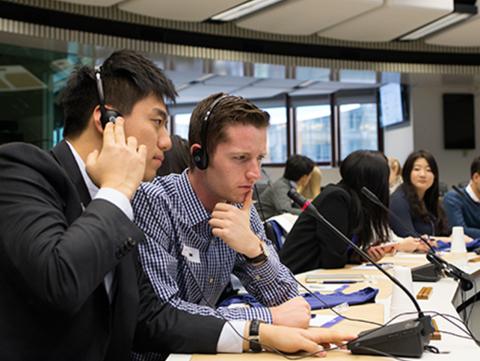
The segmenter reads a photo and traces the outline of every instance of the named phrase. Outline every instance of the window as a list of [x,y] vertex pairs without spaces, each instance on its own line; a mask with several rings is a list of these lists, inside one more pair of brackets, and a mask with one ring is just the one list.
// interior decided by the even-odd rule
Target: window
[[356,70],[342,69],[339,73],[339,80],[342,82],[360,83],[371,84],[376,84],[376,72],[370,71],[360,71]]
[[310,106],[300,106],[296,107],[297,137],[297,153],[307,156],[317,162],[331,162],[332,158],[331,119],[331,109],[330,105],[314,105]]
[[182,137],[183,138],[188,140],[188,135],[191,113],[179,113],[174,116],[174,133]]
[[267,135],[267,155],[263,162],[268,163],[285,163],[287,158],[287,111],[285,107],[276,107],[272,108],[262,108],[270,114],[270,124]]
[[355,104],[348,104],[340,105],[340,133],[341,159],[343,160],[347,155],[356,150],[361,149],[378,150],[378,136],[377,113],[377,107],[375,103]]
[[331,80],[330,79],[330,69],[326,68],[319,68],[307,67],[297,66],[296,69],[296,79],[303,80],[327,81]]

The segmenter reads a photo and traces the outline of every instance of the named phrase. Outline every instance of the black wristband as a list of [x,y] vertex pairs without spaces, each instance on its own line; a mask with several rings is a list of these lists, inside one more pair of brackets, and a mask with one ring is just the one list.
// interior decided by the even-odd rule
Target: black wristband
[[252,320],[250,324],[249,331],[248,339],[249,341],[249,350],[252,352],[257,353],[262,351],[262,347],[260,343],[259,336],[259,328],[262,321],[258,320]]
[[262,263],[267,260],[267,255],[262,245],[261,244],[262,252],[258,256],[251,258],[244,256],[247,262],[254,264],[258,264]]

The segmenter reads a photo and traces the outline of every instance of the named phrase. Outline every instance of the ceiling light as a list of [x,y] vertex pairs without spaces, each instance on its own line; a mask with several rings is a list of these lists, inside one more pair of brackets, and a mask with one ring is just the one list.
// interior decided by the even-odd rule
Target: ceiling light
[[284,0],[251,0],[240,5],[227,10],[211,17],[210,20],[216,21],[220,21],[224,22],[231,21],[252,13],[279,2]]
[[398,40],[404,41],[408,41],[417,40],[433,34],[445,29],[453,25],[463,21],[477,14],[477,8],[475,5],[455,4],[454,10],[455,11],[430,23],[407,34],[400,37]]

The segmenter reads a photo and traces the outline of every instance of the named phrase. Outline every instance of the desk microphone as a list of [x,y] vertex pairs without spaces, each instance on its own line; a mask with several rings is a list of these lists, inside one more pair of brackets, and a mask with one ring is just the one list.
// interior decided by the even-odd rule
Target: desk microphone
[[[429,250],[426,256],[429,264],[416,267],[412,269],[412,277],[414,281],[427,282],[435,282],[439,280],[441,274],[443,273],[452,278],[459,281],[462,290],[467,291],[473,288],[473,282],[470,276],[459,268],[448,262],[438,255],[436,251],[424,237],[416,232],[415,231],[415,236],[429,248]],[[388,212],[389,215],[395,218],[399,225],[405,230],[408,229],[401,219],[380,201],[377,196],[366,187],[365,186],[361,188],[361,193],[370,201]]]
[[326,226],[333,232],[345,243],[352,248],[360,255],[369,261],[381,272],[406,293],[414,305],[418,313],[418,318],[414,319],[387,325],[371,330],[364,331],[359,334],[358,338],[348,343],[347,347],[354,354],[380,355],[387,354],[402,357],[421,357],[423,353],[425,346],[428,345],[434,330],[432,325],[430,316],[425,316],[414,296],[394,277],[387,272],[380,266],[365,252],[348,238],[319,213],[317,209],[294,189],[289,189],[288,196],[306,212]]

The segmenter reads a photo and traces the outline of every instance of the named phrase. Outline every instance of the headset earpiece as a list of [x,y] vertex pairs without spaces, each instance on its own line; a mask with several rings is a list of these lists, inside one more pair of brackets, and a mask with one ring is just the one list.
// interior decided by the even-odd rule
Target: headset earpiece
[[119,112],[111,109],[107,109],[105,106],[105,101],[102,81],[101,76],[101,68],[97,68],[95,71],[95,76],[99,101],[100,110],[101,114],[100,119],[102,127],[104,129],[108,122],[115,123],[116,118],[123,115]]
[[201,170],[205,170],[208,166],[208,155],[201,146],[200,148],[195,149],[192,153],[193,162],[197,168]]
[[116,123],[115,122],[117,117],[121,116],[122,115],[118,112],[114,110],[110,110],[105,108],[105,107],[100,106],[100,110],[101,114],[100,119],[102,126],[104,129],[108,122]]

